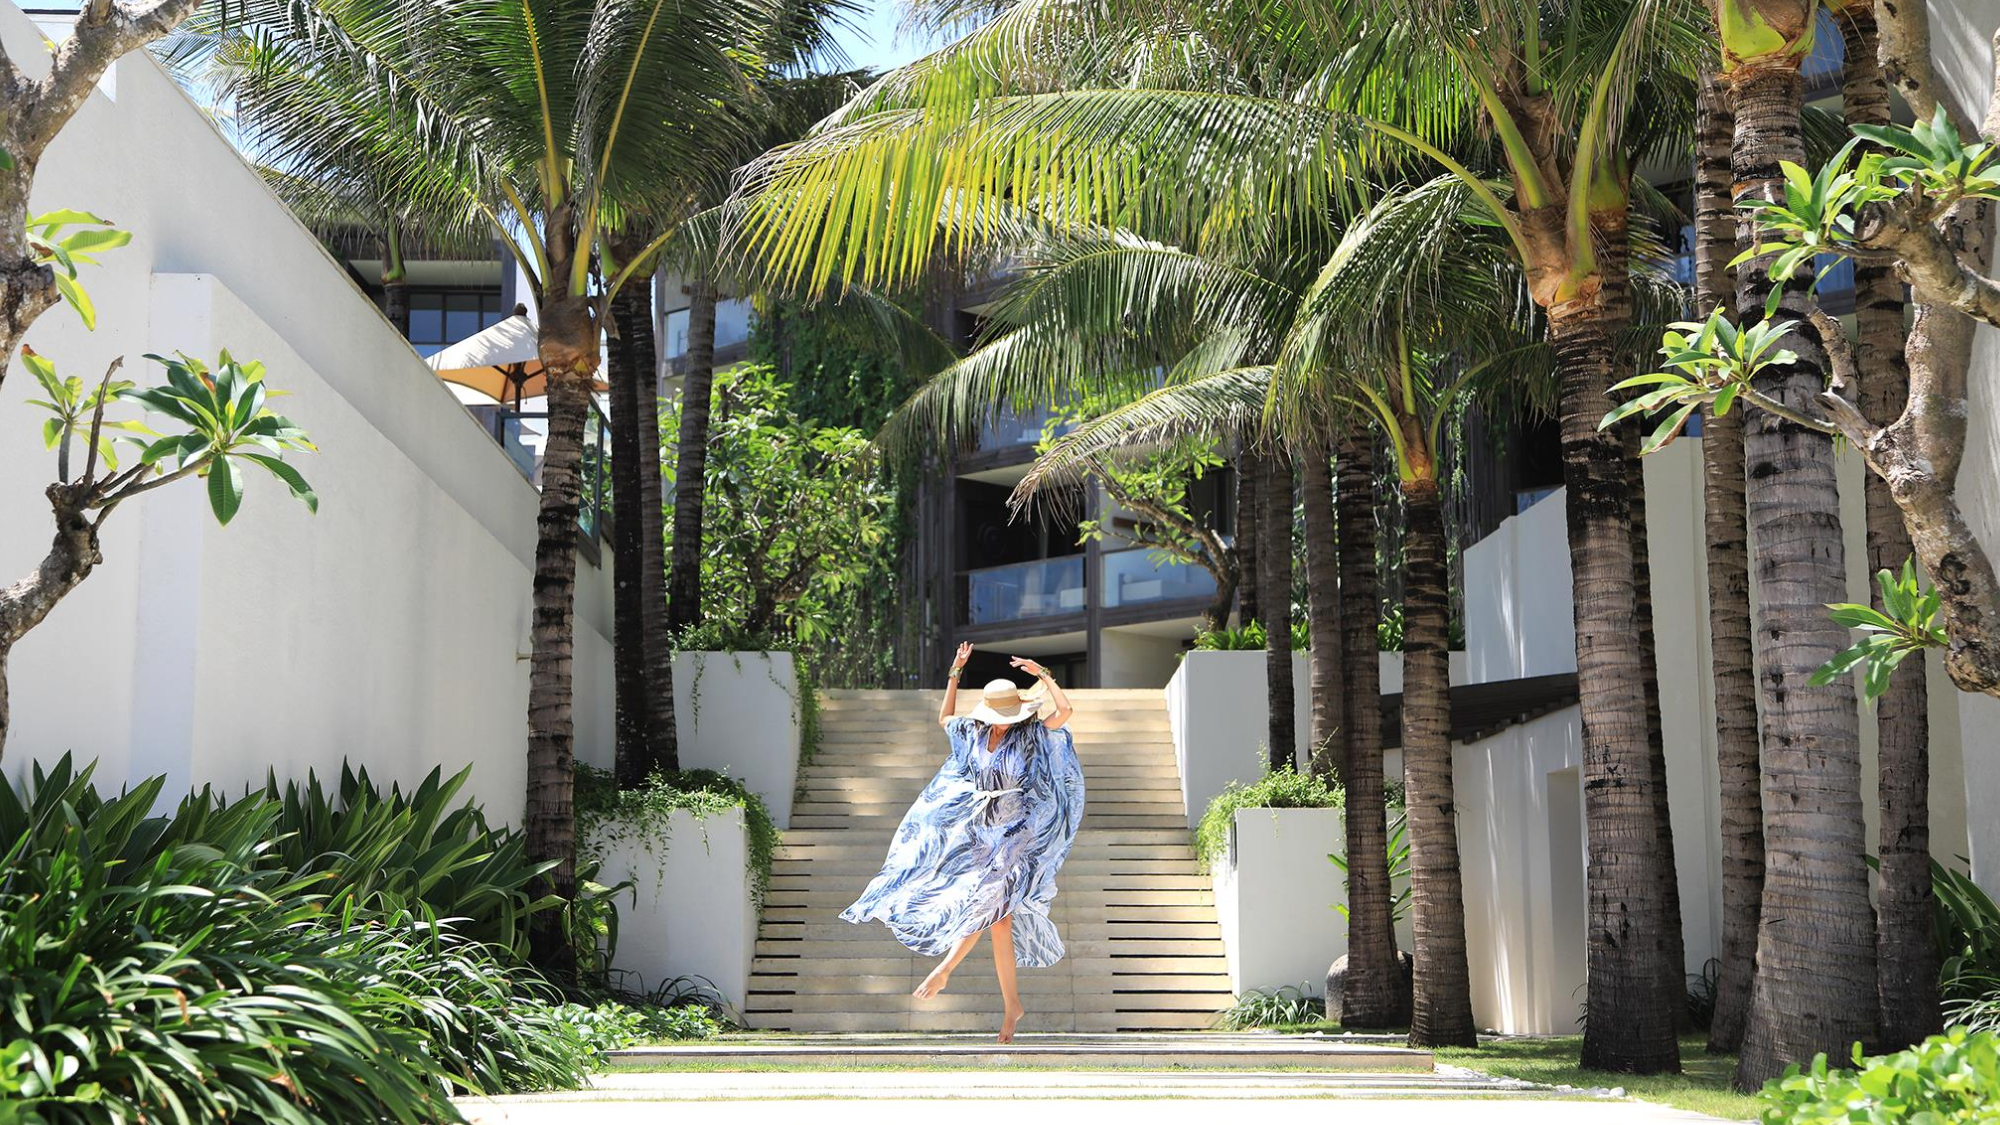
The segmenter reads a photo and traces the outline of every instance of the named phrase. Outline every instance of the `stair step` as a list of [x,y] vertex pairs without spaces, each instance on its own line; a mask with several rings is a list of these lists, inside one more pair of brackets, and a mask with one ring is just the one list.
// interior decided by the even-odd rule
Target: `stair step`
[[[818,958],[781,954],[757,957],[753,962],[753,990],[763,987],[754,982],[760,980],[771,981],[770,988],[790,988],[800,977],[833,974],[849,974],[884,977],[911,976],[911,987],[932,969],[936,959],[919,956],[896,945],[897,956]],[[1061,964],[1078,978],[1094,976],[1143,979],[1153,975],[1227,976],[1226,956],[1218,943],[1209,955],[1147,956],[1085,956],[1071,949]],[[977,951],[970,959],[975,975],[990,975],[990,968],[980,970],[981,957]],[[1036,970],[1032,976],[1055,970]]]
[[[1115,992],[1155,992],[1228,993],[1230,984],[1226,972],[1198,973],[1067,976],[1038,971],[1018,974],[1017,986],[1024,995],[1072,994],[1094,997]],[[802,974],[794,976],[753,976],[750,985],[752,1007],[770,1011],[782,995],[850,996],[883,995],[907,999],[922,976],[913,972],[882,974],[856,974],[844,962],[839,964],[840,971]],[[948,993],[989,997],[998,994],[998,985],[989,968],[963,967],[953,975]]]
[[[873,860],[879,863],[886,856],[886,842],[881,846],[862,844],[794,844],[787,841],[779,844],[774,851],[774,859],[806,862],[825,860]],[[1138,845],[1102,844],[1086,840],[1073,845],[1069,860],[1097,859],[1186,859],[1188,850],[1185,844],[1142,844]]]
[[[1050,916],[1065,932],[1083,925],[1137,925],[1157,927],[1214,924],[1215,910],[1211,904],[1192,905],[1102,905],[1086,901],[1064,902],[1065,895],[1059,897]],[[844,906],[782,906],[767,904],[764,913],[766,926],[820,923],[836,919]],[[782,936],[781,930],[768,930],[774,936]]]
[[[860,1013],[746,1013],[746,1020],[752,1028],[804,1032],[856,1032],[901,1030],[937,1032],[980,1032],[990,1034],[998,1019],[999,1012]],[[1204,1031],[1212,1027],[1221,1008],[1211,1010],[1072,1013],[1046,1013],[1038,1018],[1031,1013],[1029,1019],[1043,1031],[1112,1032],[1135,1030]],[[1273,1065],[1267,1060],[1260,1065]]]
[[[762,933],[753,952],[756,957],[793,956],[803,958],[886,957],[907,951],[877,924],[866,927],[853,927],[859,932],[854,940],[787,938]],[[1082,958],[1124,957],[1173,958],[1196,956],[1221,956],[1222,948],[1219,937],[1195,938],[1098,938],[1080,940],[1064,934],[1067,955]]]
[[[1055,901],[1059,908],[1065,900],[1079,907],[1199,907],[1214,912],[1214,895],[1205,891],[1107,891],[1101,887],[1082,887],[1073,890],[1066,887]],[[845,891],[811,891],[773,887],[764,898],[764,910],[779,907],[812,911],[844,911],[855,898]]]

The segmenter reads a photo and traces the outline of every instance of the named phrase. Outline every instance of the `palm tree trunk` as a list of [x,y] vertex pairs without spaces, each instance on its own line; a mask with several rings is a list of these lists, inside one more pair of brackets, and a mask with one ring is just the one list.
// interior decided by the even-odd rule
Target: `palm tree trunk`
[[639,564],[637,582],[643,659],[646,685],[645,736],[649,757],[657,768],[668,773],[679,769],[673,683],[674,639],[666,591],[666,530],[663,495],[657,337],[650,323],[642,336],[634,366],[641,374],[634,411],[642,449],[636,466]]
[[1476,1046],[1477,1036],[1472,1011],[1461,867],[1457,837],[1450,722],[1448,623],[1444,533],[1437,481],[1423,480],[1405,485],[1404,673],[1402,743],[1410,857],[1414,939],[1413,1006],[1409,1042],[1412,1047]]
[[1379,613],[1372,445],[1365,426],[1343,434],[1339,456],[1337,504],[1340,577],[1340,628],[1347,692],[1344,739],[1345,841],[1347,858],[1348,968],[1343,987],[1341,1023],[1348,1028],[1385,1028],[1405,1025],[1410,1015],[1398,961],[1391,902],[1393,896],[1387,862],[1387,835],[1380,705],[1378,621]]
[[[640,482],[641,467],[650,460],[657,480],[658,453],[656,399],[653,394],[651,293],[644,285],[629,284],[617,294],[609,308],[613,331],[606,344],[611,404],[611,473],[614,516],[611,527],[614,564],[614,661],[616,776],[621,787],[638,787],[659,766],[648,731],[653,688],[648,679],[644,606],[648,593],[642,556],[646,498]],[[621,260],[635,248],[622,239],[616,249]]]
[[[1746,493],[1750,526],[1758,546],[1758,624],[1769,640],[1758,657],[1762,698],[1766,866],[1752,1006],[1736,1077],[1738,1088],[1753,1089],[1818,1052],[1842,1058],[1856,1041],[1873,1042],[1877,1025],[1876,936],[1864,856],[1866,844],[1860,794],[1858,717],[1852,684],[1844,678],[1820,688],[1808,684],[1813,671],[1849,643],[1846,632],[1828,618],[1824,606],[1845,599],[1845,573],[1832,445],[1828,438],[1764,413],[1746,426]],[[1740,68],[1735,77],[1736,124],[1731,167],[1738,197],[1783,198],[1780,161],[1805,162],[1800,122],[1802,83],[1796,55]],[[1797,409],[1810,410],[1824,385],[1825,357],[1817,338],[1795,331],[1783,342],[1799,359],[1759,379],[1759,389]],[[1745,324],[1760,320],[1770,287],[1765,258],[1738,267],[1737,312]],[[1781,316],[1804,323],[1807,298],[1796,289],[1785,297]]]
[[712,283],[699,277],[690,283],[688,345],[684,361],[680,425],[675,470],[675,497],[668,593],[669,624],[675,633],[701,621],[701,563],[705,471],[714,369],[714,336],[716,320],[716,293]]
[[1300,470],[1305,537],[1312,700],[1310,768],[1313,775],[1338,784],[1345,755],[1342,744],[1345,724],[1346,682],[1341,635],[1340,564],[1331,449],[1322,442],[1305,451]]
[[409,282],[403,255],[401,230],[398,224],[392,222],[387,225],[384,236],[385,258],[380,277],[384,292],[384,314],[401,336],[408,340],[410,323]]
[[1260,456],[1246,448],[1238,452],[1235,462],[1237,480],[1234,548],[1237,554],[1239,574],[1238,595],[1238,622],[1243,626],[1260,619],[1258,554],[1259,516],[1258,486],[1264,471]]
[[[598,365],[598,329],[586,299],[566,296],[547,301],[542,310],[538,350],[548,376],[548,432],[543,452],[532,611],[528,757],[524,824],[528,859],[557,863],[543,878],[546,891],[567,900],[574,897],[576,848],[573,797],[572,657],[574,644],[574,602],[582,453],[592,377]],[[569,972],[574,953],[553,910],[539,913],[531,939],[537,964],[559,976]],[[551,276],[567,276],[567,263],[563,263]]]
[[1282,450],[1275,449],[1260,460],[1265,474],[1259,484],[1258,555],[1260,600],[1266,634],[1268,727],[1267,756],[1271,770],[1296,767],[1295,695],[1293,677],[1294,660],[1291,629],[1292,549],[1292,486],[1290,460]]
[[1678,1046],[1666,984],[1670,962],[1665,891],[1670,860],[1661,847],[1646,709],[1645,665],[1638,641],[1629,486],[1622,440],[1597,428],[1613,379],[1611,328],[1595,295],[1550,308],[1549,331],[1560,369],[1560,420],[1583,738],[1583,785],[1588,836],[1587,1018],[1581,1062],[1589,1068],[1646,1074],[1679,1070]]
[[[1676,1033],[1692,1028],[1687,1008],[1685,944],[1665,753],[1652,592],[1645,482],[1638,427],[1627,426],[1622,432],[1629,501],[1634,587],[1634,613],[1646,700],[1646,718],[1654,807],[1653,819],[1659,834],[1659,850],[1663,858],[1663,938],[1667,946],[1660,966]],[[1614,332],[1629,325],[1632,311],[1629,255],[1630,237],[1624,208],[1593,213],[1603,243],[1604,295],[1607,318]]]
[[[1882,1050],[1900,1050],[1942,1030],[1933,926],[1934,905],[1929,854],[1928,695],[1922,658],[1901,664],[1875,705],[1878,734],[1878,987]],[[1860,374],[1858,407],[1870,421],[1886,427],[1902,416],[1908,397],[1904,286],[1888,262],[1855,262],[1856,366]],[[1851,3],[1837,12],[1845,43],[1843,101],[1848,124],[1890,125],[1889,93],[1878,56],[1878,30],[1873,3]],[[1899,570],[1915,552],[1888,483],[1875,473],[1865,473],[1866,543],[1870,571]],[[1871,603],[1882,609],[1881,591],[1871,583]]]
[[[1754,660],[1750,612],[1742,408],[1721,416],[1705,406],[1702,432],[1704,521],[1709,621],[1717,735],[1722,903],[1720,973],[1707,1047],[1713,1053],[1732,1054],[1740,1048],[1749,1006],[1763,882],[1764,855]],[[1694,248],[1697,315],[1734,301],[1726,264],[1735,254],[1736,226],[1730,195],[1730,150],[1734,126],[1730,91],[1711,73],[1704,73],[1698,102]]]

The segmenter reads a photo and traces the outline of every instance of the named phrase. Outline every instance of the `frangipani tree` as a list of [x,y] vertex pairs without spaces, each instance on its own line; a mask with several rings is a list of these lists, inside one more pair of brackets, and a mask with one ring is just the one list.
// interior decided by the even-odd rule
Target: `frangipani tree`
[[731,148],[717,143],[718,104],[749,96],[757,29],[772,14],[765,4],[718,0],[453,0],[414,6],[374,0],[327,0],[285,5],[271,0],[245,9],[231,47],[240,77],[233,90],[236,122],[267,163],[296,175],[335,174],[355,147],[367,148],[374,176],[419,214],[453,216],[459,228],[496,233],[526,278],[539,310],[539,354],[548,376],[548,432],[543,452],[532,624],[526,829],[533,858],[561,860],[551,876],[555,891],[568,897],[573,887],[571,661],[582,439],[608,303],[628,284],[645,282],[651,259],[671,232],[622,255],[608,253],[608,240],[634,213],[677,206],[691,170],[709,167]]
[[[225,350],[212,366],[198,358],[147,356],[164,368],[165,383],[145,388],[114,378],[123,360],[113,361],[94,389],[78,377],[61,375],[53,361],[23,346],[20,359],[36,380],[42,396],[28,403],[48,413],[42,429],[45,444],[56,454],[56,480],[46,490],[56,528],[50,549],[34,572],[0,591],[0,750],[10,725],[5,668],[11,649],[103,562],[99,531],[114,510],[140,495],[187,478],[203,478],[214,518],[225,526],[238,514],[244,498],[246,473],[259,472],[274,478],[316,513],[318,496],[283,453],[314,450],[303,429],[269,409],[262,363],[236,361]],[[106,415],[130,403],[159,419],[164,433],[137,419]]]
[[73,270],[53,268],[46,247],[32,232],[40,223],[30,219],[30,197],[38,164],[47,148],[94,91],[103,75],[120,57],[168,34],[197,8],[200,0],[153,0],[147,3],[123,3],[118,0],[87,0],[79,6],[68,35],[60,44],[50,44],[46,69],[31,76],[0,47],[0,163],[0,383],[26,331],[42,313],[64,299],[76,304]]

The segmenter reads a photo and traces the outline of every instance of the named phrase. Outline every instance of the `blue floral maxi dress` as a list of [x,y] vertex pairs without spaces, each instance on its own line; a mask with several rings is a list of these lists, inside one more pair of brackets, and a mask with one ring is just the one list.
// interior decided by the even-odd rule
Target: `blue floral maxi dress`
[[944,725],[952,747],[947,761],[914,802],[893,837],[884,866],[842,918],[855,924],[880,919],[904,946],[926,956],[943,956],[961,938],[979,932],[1011,914],[1017,965],[1044,968],[1060,960],[1065,949],[1049,913],[1056,891],[1055,878],[1072,846],[1084,812],[1084,776],[1068,730],[1050,730],[1037,718],[1010,726],[998,747],[987,753],[988,725],[962,716]]

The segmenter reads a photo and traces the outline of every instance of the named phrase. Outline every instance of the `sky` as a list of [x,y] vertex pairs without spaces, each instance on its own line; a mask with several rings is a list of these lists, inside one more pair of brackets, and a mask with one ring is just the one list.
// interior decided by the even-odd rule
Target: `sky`
[[911,36],[898,37],[896,33],[901,14],[898,0],[855,0],[862,11],[851,18],[849,24],[836,35],[836,39],[855,66],[882,70],[901,65],[926,53],[928,45]]

